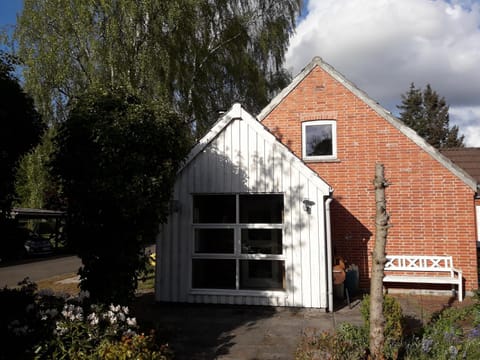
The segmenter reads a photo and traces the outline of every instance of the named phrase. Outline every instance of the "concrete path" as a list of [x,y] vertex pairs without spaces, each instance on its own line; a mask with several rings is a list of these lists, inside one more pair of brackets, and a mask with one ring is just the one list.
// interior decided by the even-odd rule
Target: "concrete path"
[[296,348],[303,333],[315,331],[334,330],[339,323],[346,322],[359,325],[362,323],[358,300],[351,309],[346,306],[331,313],[316,309],[304,309],[244,306],[206,305],[190,305],[154,304],[152,297],[139,303],[134,311],[137,318],[149,327],[157,329],[157,335],[162,339],[169,342],[175,352],[176,359],[183,360],[205,360],[209,359],[238,360],[260,359],[265,360],[289,360],[293,359]]

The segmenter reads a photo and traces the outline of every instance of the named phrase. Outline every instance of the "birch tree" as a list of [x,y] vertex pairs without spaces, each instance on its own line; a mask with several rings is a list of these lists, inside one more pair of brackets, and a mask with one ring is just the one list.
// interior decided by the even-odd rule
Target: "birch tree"
[[19,46],[19,54],[25,65],[24,75],[26,88],[33,96],[43,115],[52,121],[63,121],[67,115],[65,106],[71,98],[76,96],[91,85],[116,88],[121,87],[145,99],[162,99],[171,102],[184,120],[193,123],[196,131],[201,134],[218,116],[218,111],[227,109],[236,101],[240,102],[254,114],[266,105],[271,97],[288,83],[289,76],[282,67],[289,38],[295,27],[295,22],[301,6],[301,0],[270,0],[262,1],[240,0],[113,0],[25,0],[16,33]]

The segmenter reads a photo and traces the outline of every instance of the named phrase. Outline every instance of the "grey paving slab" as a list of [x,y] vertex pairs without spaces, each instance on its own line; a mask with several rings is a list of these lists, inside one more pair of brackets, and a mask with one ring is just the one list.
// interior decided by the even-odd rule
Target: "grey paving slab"
[[266,307],[211,305],[190,305],[158,304],[151,299],[135,310],[137,317],[156,329],[159,336],[170,343],[174,350],[178,360],[207,360],[211,359],[234,360],[288,360],[293,358],[296,347],[305,332],[333,331],[337,325],[343,322],[348,322],[358,325],[362,323],[358,303],[351,309],[347,307],[340,308],[331,314],[319,309],[305,309]]

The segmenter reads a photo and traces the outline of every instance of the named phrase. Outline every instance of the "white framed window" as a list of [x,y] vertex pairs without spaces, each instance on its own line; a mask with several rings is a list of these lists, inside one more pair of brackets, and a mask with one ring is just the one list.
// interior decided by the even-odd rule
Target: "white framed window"
[[193,198],[193,246],[191,276],[191,286],[193,290],[207,289],[211,290],[252,291],[285,290],[285,260],[283,248],[283,212],[284,200],[282,194],[195,194]]
[[337,158],[336,120],[315,120],[315,121],[302,122],[302,156],[304,160],[331,160]]

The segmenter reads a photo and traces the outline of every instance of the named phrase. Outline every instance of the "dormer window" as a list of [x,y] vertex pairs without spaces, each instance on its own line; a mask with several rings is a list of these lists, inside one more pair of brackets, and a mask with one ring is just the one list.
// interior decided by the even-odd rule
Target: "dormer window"
[[336,121],[332,120],[318,120],[314,121],[302,122],[302,155],[304,160],[314,160],[319,161],[337,159],[336,128]]

